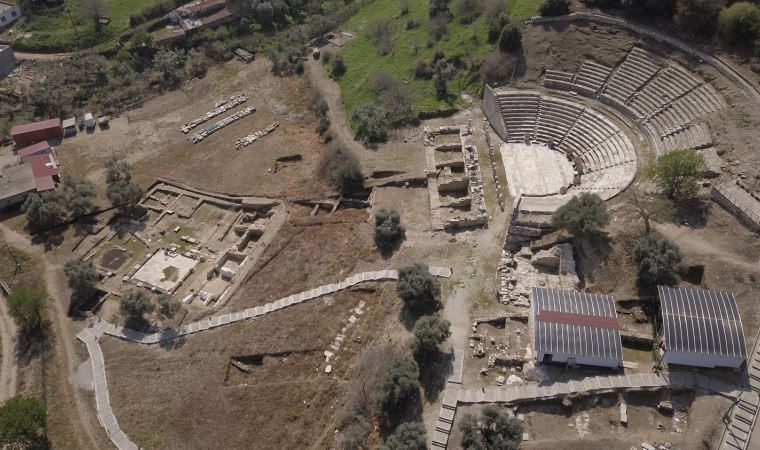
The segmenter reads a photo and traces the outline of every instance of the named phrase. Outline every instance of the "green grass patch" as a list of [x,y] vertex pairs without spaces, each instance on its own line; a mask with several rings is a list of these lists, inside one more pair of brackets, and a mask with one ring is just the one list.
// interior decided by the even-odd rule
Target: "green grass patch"
[[[488,43],[486,18],[482,15],[471,24],[461,24],[455,16],[449,23],[447,34],[439,41],[428,46],[430,21],[428,14],[429,0],[411,0],[408,14],[399,16],[399,0],[375,0],[360,7],[357,13],[349,19],[344,28],[357,33],[357,37],[343,46],[340,51],[347,63],[347,71],[339,80],[344,103],[349,113],[358,106],[367,103],[374,103],[378,100],[371,90],[371,81],[374,74],[380,71],[387,71],[397,79],[408,84],[413,94],[415,112],[448,110],[459,105],[461,93],[478,91],[480,87],[478,80],[472,73],[460,72],[448,85],[449,99],[437,99],[433,80],[414,79],[413,69],[418,59],[431,60],[436,51],[441,50],[448,59],[456,57],[468,63],[476,73],[481,62],[495,50],[495,44]],[[379,19],[389,20],[392,24],[394,39],[393,49],[386,55],[380,55],[367,36],[367,30],[370,24]],[[540,0],[510,0],[507,12],[514,21],[521,24],[528,18],[536,13]],[[407,30],[405,25],[413,17],[421,23],[418,27]]]
[[[140,12],[146,7],[155,4],[159,0],[104,0],[108,8],[106,16],[112,20],[109,24],[102,27],[97,33],[93,22],[80,17],[80,7],[85,0],[71,0],[67,2],[69,14],[64,7],[57,7],[46,9],[42,9],[30,17],[24,17],[20,23],[14,26],[15,31],[13,44],[20,49],[32,51],[70,51],[87,48],[112,40],[129,28],[129,19],[130,15]],[[72,20],[76,27],[72,26]]]

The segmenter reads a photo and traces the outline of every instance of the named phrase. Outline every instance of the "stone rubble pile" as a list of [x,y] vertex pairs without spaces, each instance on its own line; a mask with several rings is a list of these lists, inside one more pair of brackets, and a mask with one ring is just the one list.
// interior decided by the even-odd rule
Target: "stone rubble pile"
[[242,110],[221,120],[216,122],[208,127],[192,135],[192,139],[194,144],[199,142],[215,132],[255,112],[257,110],[253,107],[249,106]]
[[247,101],[247,97],[243,95],[236,96],[231,96],[228,101],[214,102],[215,109],[208,112],[203,116],[186,123],[181,128],[181,132],[185,134],[189,133],[193,129],[205,122],[239,105]]
[[347,332],[356,322],[360,316],[364,314],[365,301],[361,301],[356,308],[351,310],[352,314],[348,319],[346,324],[336,336],[332,343],[329,346],[329,350],[324,351],[325,360],[328,365],[325,369],[325,373],[331,373],[332,367],[330,363],[332,358],[339,350],[346,337]]
[[534,254],[527,245],[514,254],[508,250],[503,250],[502,257],[497,266],[499,278],[498,296],[501,303],[525,307],[530,307],[530,295],[532,287],[542,287],[552,289],[577,289],[579,283],[571,244],[558,244],[546,250],[539,250]]
[[272,132],[280,126],[280,122],[274,122],[262,130],[255,132],[237,140],[235,143],[235,149],[238,150],[249,145],[253,143],[264,136]]

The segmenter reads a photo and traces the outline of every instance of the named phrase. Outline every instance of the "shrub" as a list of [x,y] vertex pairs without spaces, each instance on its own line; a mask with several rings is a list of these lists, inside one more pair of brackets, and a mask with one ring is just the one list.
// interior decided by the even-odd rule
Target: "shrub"
[[455,0],[454,7],[460,23],[467,24],[474,22],[480,15],[483,9],[483,6],[481,0]]
[[91,199],[96,195],[94,184],[88,180],[74,177],[64,173],[63,180],[63,201],[69,214],[70,218],[74,219],[90,213],[95,209]]
[[428,33],[430,38],[435,41],[439,41],[448,31],[448,16],[440,14],[431,18],[430,20]]
[[660,285],[675,285],[686,270],[686,266],[682,261],[682,255],[677,245],[660,235],[652,233],[639,240],[633,250],[634,260],[639,267],[639,279],[646,286],[653,287]]
[[386,440],[382,450],[427,450],[427,439],[425,427],[421,422],[406,422],[399,425]]
[[744,46],[751,46],[760,35],[760,8],[752,3],[744,1],[735,3],[721,11],[718,17],[718,30],[721,36],[729,45]]
[[140,200],[143,193],[141,188],[136,184],[131,181],[132,174],[130,165],[124,160],[118,160],[115,156],[107,161],[106,168],[106,179],[107,189],[106,194],[114,207],[124,208],[130,213]]
[[406,29],[409,30],[419,27],[421,23],[420,19],[416,17],[411,17],[406,23]]
[[394,209],[388,209],[382,208],[376,213],[375,220],[375,227],[374,238],[375,244],[380,251],[384,253],[388,252],[394,248],[405,235],[405,230],[400,221],[399,213]]
[[685,201],[693,197],[698,191],[698,181],[702,176],[707,167],[704,157],[695,150],[677,150],[668,153],[649,163],[644,170],[647,175],[662,191],[665,196],[675,201]]
[[428,79],[432,78],[434,72],[432,64],[427,60],[423,59],[419,59],[415,62],[414,69],[414,74],[415,78],[420,79]]
[[350,159],[336,168],[335,176],[339,189],[343,195],[361,191],[364,187],[364,177],[358,163],[355,159]]
[[380,71],[373,76],[371,82],[371,88],[374,94],[378,97],[380,104],[386,112],[389,123],[398,123],[407,119],[411,116],[413,107],[411,90],[405,85],[394,79],[392,75],[385,71]]
[[408,14],[410,7],[410,0],[399,0],[399,14],[402,16]]
[[44,288],[21,288],[16,290],[7,297],[7,303],[9,315],[13,318],[21,330],[25,333],[39,328],[42,322],[42,311],[46,308],[47,304],[48,294]]
[[453,78],[456,72],[455,67],[445,59],[440,59],[435,62],[433,80],[438,98],[444,98],[448,94],[447,87],[447,82]]
[[678,0],[674,17],[674,21],[679,30],[688,34],[696,36],[712,36],[716,29],[718,16],[724,5],[724,0]]
[[170,294],[161,294],[158,298],[158,314],[161,319],[168,318],[173,318],[176,314],[181,309],[181,305],[179,301],[175,300]]
[[450,0],[430,0],[429,7],[429,17],[433,18],[440,15],[443,15],[448,18],[450,16],[449,5]]
[[513,23],[509,23],[503,27],[499,35],[498,44],[500,50],[505,52],[517,50],[521,47],[522,33],[519,27]]
[[384,70],[380,70],[373,75],[370,82],[371,89],[374,94],[379,96],[392,87],[398,83],[392,75],[388,72]]
[[25,448],[29,447],[38,448],[30,444],[40,439],[44,432],[46,426],[47,410],[43,400],[35,396],[17,396],[7,399],[0,407],[0,446],[11,448]]
[[498,41],[501,32],[505,27],[511,23],[510,19],[506,13],[502,11],[502,12],[495,13],[495,15],[486,14],[488,30],[488,42],[494,42]]
[[437,316],[423,316],[415,322],[414,331],[414,340],[412,344],[412,352],[418,363],[422,363],[428,359],[438,351],[438,346],[450,336],[450,322]]
[[22,209],[26,214],[26,218],[29,228],[34,231],[40,231],[54,227],[63,223],[65,219],[64,204],[64,200],[61,194],[57,192],[44,192],[40,194],[33,193],[28,196],[22,205]]
[[574,197],[564,205],[557,209],[552,216],[552,223],[555,227],[567,229],[576,236],[593,235],[599,233],[603,227],[609,223],[610,217],[605,204],[601,198],[596,194],[592,194],[584,192],[579,195]]
[[137,321],[144,319],[144,314],[153,312],[155,310],[155,306],[151,303],[150,299],[143,291],[131,291],[121,296],[120,307],[120,312],[130,321],[134,320]]
[[521,442],[523,428],[521,422],[515,418],[509,416],[497,407],[489,405],[483,408],[481,417],[477,417],[469,413],[465,414],[459,422],[459,428],[462,432],[461,447],[467,450],[516,450]]
[[333,61],[332,69],[331,73],[334,78],[338,78],[344,74],[347,69],[345,61],[342,55],[336,55]]
[[407,402],[415,398],[419,395],[419,368],[415,360],[409,357],[398,358],[384,371],[382,384],[379,389],[378,405],[384,413],[389,414],[395,412]]
[[539,8],[540,15],[548,17],[565,15],[569,13],[569,8],[570,4],[569,0],[543,0]]
[[482,81],[492,86],[509,82],[517,64],[517,59],[513,54],[501,52],[494,52],[485,59],[481,65],[480,70],[480,76]]
[[383,19],[378,19],[369,24],[367,31],[369,39],[376,47],[380,55],[386,55],[393,49],[393,25],[391,21]]
[[418,310],[429,309],[437,305],[438,302],[436,298],[440,291],[440,285],[436,278],[430,274],[429,269],[425,266],[418,264],[411,266],[405,267],[399,270],[399,276],[396,286],[397,295],[403,300],[406,306],[413,310]]
[[368,436],[372,429],[368,422],[363,417],[358,416],[346,429],[344,434],[340,442],[339,447],[342,450],[354,450],[367,448],[366,447]]
[[384,108],[371,104],[366,104],[358,107],[352,112],[352,120],[356,128],[356,136],[366,144],[381,142],[387,141],[389,125],[387,114]]
[[72,289],[74,297],[80,300],[86,300],[92,297],[97,291],[96,286],[100,279],[99,275],[92,263],[81,258],[77,258],[66,262],[64,265],[64,272],[67,278],[69,287]]

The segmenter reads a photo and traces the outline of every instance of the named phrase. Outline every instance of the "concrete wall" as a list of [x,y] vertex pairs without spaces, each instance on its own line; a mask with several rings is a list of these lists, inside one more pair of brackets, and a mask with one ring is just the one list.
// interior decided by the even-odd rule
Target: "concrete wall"
[[12,50],[9,46],[0,45],[0,77],[6,76],[14,70],[16,66],[16,62],[14,54]]
[[0,16],[0,30],[8,27],[22,16],[21,9],[17,5],[2,1],[0,1],[0,9],[4,9],[10,6],[10,8],[4,10]]
[[663,361],[668,364],[676,364],[708,368],[720,367],[739,368],[745,360],[740,358],[715,355],[706,355],[691,353],[671,351],[666,351],[663,357]]
[[506,142],[507,138],[507,131],[506,126],[499,110],[497,102],[492,89],[487,84],[484,91],[483,106],[482,106],[484,113],[488,119],[491,126],[501,139]]
[[[572,355],[556,353],[552,353],[552,362],[563,363],[567,363],[569,359],[574,359],[575,364],[596,366],[601,367],[606,367],[614,369],[622,365],[622,361],[606,359],[582,357]],[[542,362],[546,354],[542,352],[537,352],[537,362]]]
[[19,204],[25,202],[26,198],[30,193],[36,191],[32,189],[32,191],[20,193],[10,197],[2,199],[0,199],[0,209],[10,206]]

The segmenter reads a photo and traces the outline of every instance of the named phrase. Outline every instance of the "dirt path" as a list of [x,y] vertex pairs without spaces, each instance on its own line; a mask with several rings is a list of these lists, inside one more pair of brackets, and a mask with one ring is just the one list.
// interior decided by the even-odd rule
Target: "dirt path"
[[358,152],[365,151],[364,147],[354,139],[354,133],[350,128],[346,110],[341,100],[341,95],[340,88],[336,82],[330,78],[320,61],[309,57],[306,64],[308,78],[312,85],[321,93],[329,108],[327,116],[331,123],[330,131],[333,133],[333,139],[337,140],[343,147]]
[[48,384],[59,383],[62,390],[66,391],[67,396],[73,399],[73,405],[76,411],[69,411],[68,418],[70,423],[79,425],[74,433],[79,442],[81,448],[102,448],[102,439],[98,438],[93,431],[91,423],[95,421],[93,408],[89,406],[78,388],[70,382],[68,374],[75,373],[80,363],[74,347],[75,343],[74,335],[68,329],[68,319],[65,295],[69,289],[61,283],[59,277],[59,265],[51,261],[38,246],[33,245],[28,237],[13,230],[4,224],[0,224],[0,229],[6,242],[12,246],[34,255],[43,261],[45,276],[46,288],[51,298],[54,308],[51,312],[54,317],[52,321],[55,332],[55,336],[52,341],[54,352],[65,362],[65,366],[59,369],[67,376],[52,380],[47,380]]
[[57,61],[67,59],[72,56],[72,53],[57,53],[51,54],[35,53],[17,52],[13,52],[17,60],[24,60],[47,61]]
[[14,342],[17,331],[15,325],[8,312],[5,297],[0,294],[0,340],[2,340],[2,346],[1,355],[2,359],[0,367],[0,403],[16,394],[18,369],[14,349]]
[[760,259],[753,261],[748,259],[737,253],[728,247],[720,246],[721,239],[706,231],[698,230],[694,231],[687,227],[678,226],[674,224],[667,223],[665,224],[656,224],[655,229],[663,235],[677,244],[684,250],[689,253],[699,254],[708,257],[713,258],[733,266],[738,267],[757,273],[760,269]]

